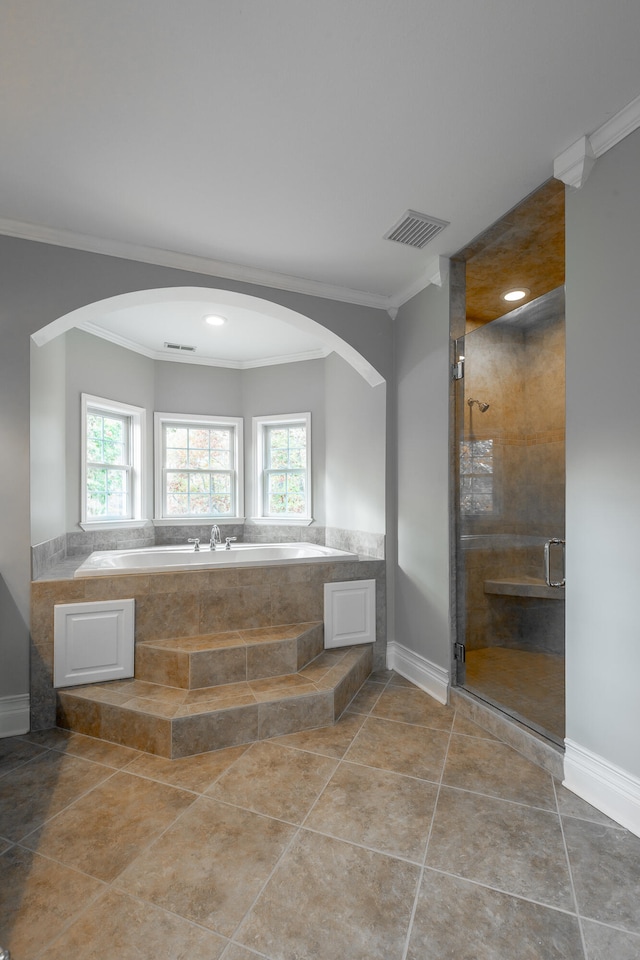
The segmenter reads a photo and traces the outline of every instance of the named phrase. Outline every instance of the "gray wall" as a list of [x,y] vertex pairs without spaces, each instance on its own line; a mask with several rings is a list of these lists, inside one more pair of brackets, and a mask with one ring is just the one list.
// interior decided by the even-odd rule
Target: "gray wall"
[[567,326],[567,576],[566,598],[567,688],[567,738],[640,777],[640,623],[637,600],[640,580],[640,377],[637,370],[640,353],[640,132],[636,132],[599,159],[581,191],[568,191],[566,204],[567,226],[566,322]]
[[65,499],[66,481],[66,346],[64,337],[60,337],[40,347],[31,343],[31,422],[30,441],[31,463],[31,541],[34,545],[63,535],[66,531]]
[[386,428],[385,423],[386,384],[371,387],[339,356],[332,354],[327,358],[325,367],[326,387],[326,526],[377,533],[384,532]]
[[0,237],[0,331],[3,348],[0,354],[0,478],[3,496],[0,502],[0,574],[7,588],[0,597],[1,636],[3,665],[0,695],[18,695],[28,692],[28,646],[26,638],[29,604],[30,564],[29,447],[30,367],[30,335],[68,312],[109,297],[138,290],[179,286],[195,286],[234,290],[276,302],[305,315],[339,335],[366,358],[386,379],[392,375],[392,324],[384,311],[146,264],[7,237]]
[[155,370],[154,361],[142,355],[80,330],[72,329],[58,339],[64,339],[66,347],[66,382],[67,390],[66,435],[67,465],[66,530],[77,530],[81,512],[81,394],[84,393],[141,407],[147,410],[145,443],[146,479],[144,499],[150,517],[153,503],[152,470],[152,449]]
[[313,485],[313,512],[315,524],[325,525],[325,417],[324,359],[272,365],[242,371],[243,406],[242,410],[245,420],[245,487],[247,494],[245,509],[247,517],[255,516],[255,487],[254,476],[255,468],[252,432],[252,417],[311,411],[312,454],[311,458]]
[[402,307],[396,319],[397,417],[397,561],[395,607],[395,640],[440,667],[448,670],[450,665],[448,488],[449,483],[448,422],[449,386],[449,291],[431,285]]

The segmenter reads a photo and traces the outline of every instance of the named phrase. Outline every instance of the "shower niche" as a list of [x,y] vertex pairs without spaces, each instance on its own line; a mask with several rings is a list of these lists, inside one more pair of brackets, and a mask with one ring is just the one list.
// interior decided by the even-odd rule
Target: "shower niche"
[[564,739],[564,586],[550,586],[564,582],[565,387],[564,286],[559,287],[494,320],[467,331],[456,347],[464,357],[464,376],[456,385],[456,458],[458,497],[456,569],[458,641],[465,645],[465,662],[458,672],[458,684],[559,744]]

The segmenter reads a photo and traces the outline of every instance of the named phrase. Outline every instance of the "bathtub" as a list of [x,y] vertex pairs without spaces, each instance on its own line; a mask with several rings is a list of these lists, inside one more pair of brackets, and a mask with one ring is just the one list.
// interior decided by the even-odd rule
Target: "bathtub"
[[235,544],[231,549],[219,548],[213,552],[208,545],[201,545],[199,551],[195,551],[193,546],[160,546],[137,549],[93,552],[75,571],[74,577],[84,577],[130,573],[164,572],[197,569],[211,569],[235,567],[275,565],[302,562],[353,561],[358,559],[358,554],[315,544],[294,542],[271,544]]

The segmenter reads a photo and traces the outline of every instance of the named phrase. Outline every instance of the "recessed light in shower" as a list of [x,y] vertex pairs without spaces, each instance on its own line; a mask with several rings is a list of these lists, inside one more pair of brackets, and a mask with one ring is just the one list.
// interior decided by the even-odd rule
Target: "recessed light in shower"
[[205,316],[203,318],[206,323],[213,326],[223,326],[226,322],[226,318],[220,315],[215,315],[211,314]]
[[526,298],[530,293],[530,289],[522,287],[520,288],[509,290],[502,294],[502,299],[508,302],[516,302]]

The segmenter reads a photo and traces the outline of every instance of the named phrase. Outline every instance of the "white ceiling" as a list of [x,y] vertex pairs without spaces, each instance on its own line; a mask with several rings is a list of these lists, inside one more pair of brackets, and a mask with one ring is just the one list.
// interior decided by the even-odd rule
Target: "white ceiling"
[[[453,254],[553,174],[553,159],[580,137],[595,130],[640,94],[640,3],[636,0],[313,0],[2,0],[0,7],[0,231],[167,263],[190,263],[206,272],[249,277],[379,306],[398,301],[423,283],[434,257]],[[451,222],[422,252],[382,238],[408,208]]]
[[[240,369],[326,357],[332,348],[315,335],[262,311],[215,299],[183,299],[177,295],[162,301],[135,305],[106,311],[96,318],[75,324],[88,332],[142,353],[152,358],[230,367]],[[204,319],[211,314],[225,319],[223,326],[211,326]],[[185,351],[183,347],[193,347],[194,351]]]

